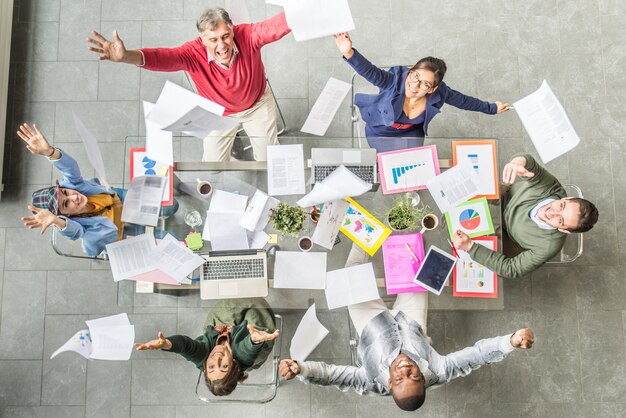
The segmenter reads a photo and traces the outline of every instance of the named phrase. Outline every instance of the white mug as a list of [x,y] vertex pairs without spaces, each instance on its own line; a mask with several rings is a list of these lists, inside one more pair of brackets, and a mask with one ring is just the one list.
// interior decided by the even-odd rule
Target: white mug
[[301,251],[306,252],[310,251],[313,247],[313,243],[311,238],[307,236],[302,236],[298,241],[298,247]]
[[197,191],[201,196],[206,198],[210,196],[213,190],[212,184],[208,181],[204,180],[200,180],[198,177],[197,182]]
[[432,214],[428,214],[423,217],[421,222],[422,228],[419,234],[423,234],[425,231],[429,231],[434,229],[438,226],[439,222],[439,220],[437,216],[431,213]]

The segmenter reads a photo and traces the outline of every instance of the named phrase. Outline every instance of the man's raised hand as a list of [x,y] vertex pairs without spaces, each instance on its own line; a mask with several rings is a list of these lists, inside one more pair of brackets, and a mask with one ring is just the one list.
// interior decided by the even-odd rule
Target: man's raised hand
[[524,349],[530,349],[534,342],[534,332],[529,328],[525,328],[519,330],[512,335],[510,341],[511,341],[511,345],[517,348]]
[[117,30],[113,31],[113,43],[94,30],[92,34],[95,38],[88,37],[87,41],[93,45],[88,47],[89,50],[100,54],[99,59],[102,60],[109,60],[115,62],[123,62],[127,51],[122,40],[120,39]]
[[297,362],[293,360],[289,359],[282,359],[279,366],[279,371],[282,377],[286,380],[290,380],[300,373],[300,368]]
[[516,157],[510,162],[506,164],[503,170],[502,180],[504,184],[513,184],[516,178],[517,177],[533,178],[534,173],[529,171],[525,168],[526,160],[522,157]]

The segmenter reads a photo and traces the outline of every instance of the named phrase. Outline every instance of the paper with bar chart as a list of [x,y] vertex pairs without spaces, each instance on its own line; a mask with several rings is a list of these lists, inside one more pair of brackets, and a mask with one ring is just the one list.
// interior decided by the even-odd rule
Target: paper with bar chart
[[494,140],[479,140],[475,141],[452,141],[453,159],[453,164],[466,163],[470,165],[476,173],[480,179],[481,183],[477,197],[485,197],[488,199],[499,199],[498,174],[498,170],[496,161],[496,145]]
[[427,181],[440,174],[440,168],[437,153],[437,149],[435,145],[431,145],[421,147],[381,153],[377,153],[377,158],[382,188],[384,194],[390,194],[425,189]]
[[478,199],[471,200],[460,204],[448,210],[445,214],[445,218],[451,239],[458,229],[465,233],[471,238],[490,234],[494,233],[494,228],[488,205],[487,199],[483,197]]

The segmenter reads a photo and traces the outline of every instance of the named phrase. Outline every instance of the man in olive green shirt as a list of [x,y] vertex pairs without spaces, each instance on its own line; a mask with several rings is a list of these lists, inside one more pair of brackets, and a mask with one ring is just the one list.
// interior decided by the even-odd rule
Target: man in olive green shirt
[[469,253],[472,259],[500,275],[513,278],[522,276],[535,270],[558,253],[565,243],[566,234],[587,232],[598,220],[598,210],[592,203],[584,199],[566,197],[566,191],[555,177],[537,163],[533,157],[527,154],[521,154],[516,156],[504,167],[502,183],[511,185],[509,191],[503,195],[503,227],[513,245],[517,247],[511,254],[504,255],[472,242],[468,236],[461,231],[456,231],[453,241],[454,246]]

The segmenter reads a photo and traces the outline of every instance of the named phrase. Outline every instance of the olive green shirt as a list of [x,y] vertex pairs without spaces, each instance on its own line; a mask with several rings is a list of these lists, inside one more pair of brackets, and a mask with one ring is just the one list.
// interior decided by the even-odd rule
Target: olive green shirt
[[518,177],[511,186],[506,205],[503,212],[503,224],[511,240],[524,250],[517,255],[510,257],[488,249],[481,245],[472,245],[469,254],[472,259],[488,268],[501,276],[513,278],[519,277],[535,270],[558,253],[564,245],[566,235],[557,229],[549,230],[540,228],[529,216],[530,211],[543,200],[552,197],[558,199],[566,197],[566,191],[556,178],[545,169],[539,165],[533,157],[527,154],[519,154],[514,157],[524,157],[526,161],[525,169],[535,174],[530,178]]

